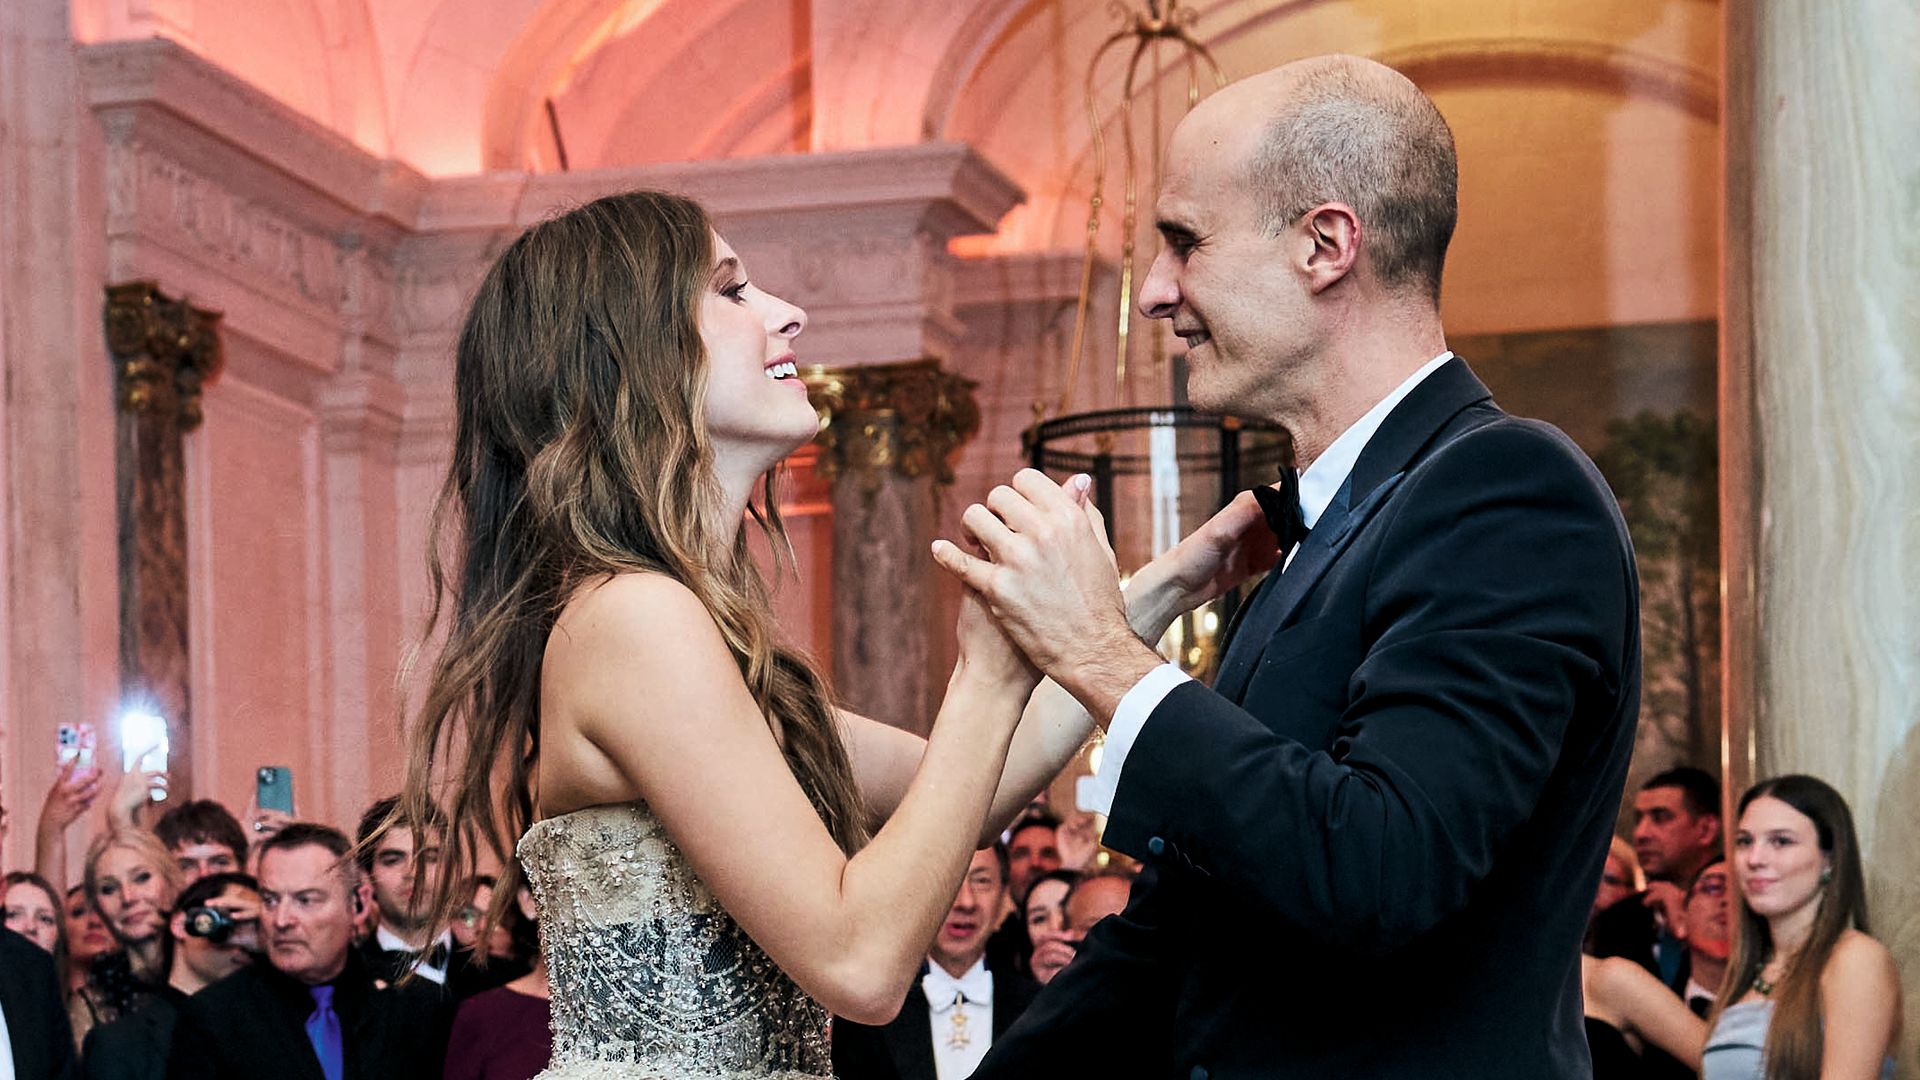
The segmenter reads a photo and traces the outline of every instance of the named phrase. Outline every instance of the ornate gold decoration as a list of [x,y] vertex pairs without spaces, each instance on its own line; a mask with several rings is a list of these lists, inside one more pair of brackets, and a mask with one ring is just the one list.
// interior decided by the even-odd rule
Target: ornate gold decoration
[[937,483],[951,483],[954,478],[949,459],[952,452],[979,429],[980,415],[971,380],[942,371],[936,358],[902,363],[845,367],[811,366],[800,372],[820,419],[818,472],[829,480],[848,470],[872,484],[888,469],[910,479],[931,474]]
[[181,432],[193,431],[202,421],[201,392],[204,384],[217,376],[223,365],[223,353],[217,328],[221,315],[163,295],[154,283],[141,281],[108,286],[105,313],[106,341],[116,370],[118,406],[127,413],[173,412]]

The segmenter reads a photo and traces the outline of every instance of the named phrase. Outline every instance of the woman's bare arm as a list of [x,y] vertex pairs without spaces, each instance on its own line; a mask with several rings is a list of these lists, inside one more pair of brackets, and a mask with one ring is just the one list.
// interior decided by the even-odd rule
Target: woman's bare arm
[[[996,652],[976,622],[924,753],[891,818],[864,849],[849,858],[839,849],[795,780],[718,629],[698,599],[682,585],[661,575],[622,575],[577,598],[556,624],[544,662],[543,736],[584,737],[633,790],[597,790],[598,802],[643,797],[722,905],[799,986],[835,1012],[861,1022],[884,1023],[896,1013],[970,858],[1004,764],[1009,737],[1033,683],[1022,661]],[[543,751],[543,768],[558,762]]]
[[1849,932],[1838,941],[1822,973],[1820,986],[1821,1014],[1824,1026],[1821,1080],[1878,1080],[1890,1048],[1895,1044],[1901,1012],[1901,991],[1896,964],[1887,948],[1865,933]]

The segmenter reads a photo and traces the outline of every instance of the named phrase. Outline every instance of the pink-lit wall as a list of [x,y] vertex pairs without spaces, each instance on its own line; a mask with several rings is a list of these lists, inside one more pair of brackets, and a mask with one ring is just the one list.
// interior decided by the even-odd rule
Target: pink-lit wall
[[[15,0],[0,15],[0,45],[47,78],[0,90],[0,139],[11,180],[0,192],[0,355],[10,387],[0,406],[11,522],[0,551],[8,582],[0,768],[15,821],[0,862],[17,865],[50,767],[54,726],[111,712],[116,680],[110,389],[98,325],[101,286],[141,275],[224,313],[229,369],[207,394],[207,425],[188,442],[197,764],[203,792],[245,806],[255,765],[292,765],[303,812],[341,822],[398,781],[396,673],[425,613],[425,518],[445,460],[450,339],[466,293],[502,238],[556,206],[642,183],[678,187],[708,200],[761,279],[814,313],[800,352],[808,362],[889,361],[934,354],[978,382],[984,429],[957,459],[958,483],[942,497],[944,523],[1014,469],[1036,389],[1057,394],[1078,276],[1090,151],[1077,90],[1085,59],[1112,26],[1105,4],[1089,0],[722,2],[701,1]],[[1318,51],[1353,50],[1399,62],[1434,93],[1462,147],[1462,219],[1447,277],[1446,317],[1461,334],[1713,317],[1718,5],[1696,0],[1434,5],[1405,0],[1199,3],[1200,29],[1231,76]],[[831,598],[824,494],[801,469],[791,525],[800,573],[777,601],[795,639],[826,657]],[[931,613],[936,664],[948,651],[951,590]],[[1076,391],[1082,407],[1115,400],[1095,365]],[[557,175],[548,100],[577,171]],[[1112,261],[1118,217],[1104,229]]]

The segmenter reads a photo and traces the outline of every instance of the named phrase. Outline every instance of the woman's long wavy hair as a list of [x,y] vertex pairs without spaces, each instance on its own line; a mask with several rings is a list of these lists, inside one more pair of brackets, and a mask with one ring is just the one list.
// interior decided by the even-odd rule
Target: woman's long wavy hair
[[[1766,1080],[1815,1080],[1822,1070],[1823,1022],[1820,1012],[1820,977],[1836,944],[1848,928],[1868,931],[1867,903],[1862,860],[1852,817],[1844,798],[1825,782],[1807,775],[1786,775],[1757,783],[1739,801],[1736,821],[1756,799],[1771,796],[1813,820],[1820,850],[1831,858],[1831,874],[1819,894],[1814,922],[1806,940],[1771,995],[1775,1003],[1765,1043]],[[1723,1010],[1746,994],[1774,953],[1769,923],[1753,910],[1743,890],[1739,901],[1734,942],[1724,983],[1708,1022],[1714,1024]]]
[[[694,592],[712,616],[795,776],[838,844],[850,853],[865,841],[866,819],[824,680],[803,655],[777,643],[768,588],[748,550],[743,522],[727,513],[704,420],[708,362],[698,318],[716,258],[710,217],[694,201],[651,191],[605,197],[533,226],[506,248],[479,285],[459,337],[455,362],[456,433],[449,473],[434,511],[429,562],[435,604],[425,638],[446,632],[408,739],[407,780],[395,823],[427,822],[443,784],[447,811],[443,872],[431,904],[433,926],[447,925],[458,905],[452,883],[474,871],[483,844],[501,866],[489,925],[519,889],[520,871],[510,845],[535,819],[542,656],[563,606],[580,588],[625,572],[666,574]],[[768,473],[754,517],[780,552],[787,549]]]

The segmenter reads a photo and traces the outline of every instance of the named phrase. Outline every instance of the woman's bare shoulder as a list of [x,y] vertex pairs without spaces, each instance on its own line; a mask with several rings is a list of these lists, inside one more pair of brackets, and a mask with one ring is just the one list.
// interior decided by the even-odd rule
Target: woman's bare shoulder
[[713,659],[726,655],[726,646],[709,610],[689,587],[665,573],[629,572],[604,577],[582,584],[567,601],[556,618],[546,646],[545,663],[550,669],[580,663],[594,666],[615,655],[625,664],[680,663],[703,656]]
[[1891,952],[1885,945],[1867,933],[1850,928],[1844,931],[1835,943],[1822,972],[1822,982],[1834,979],[1851,980],[1898,981],[1897,965]]

